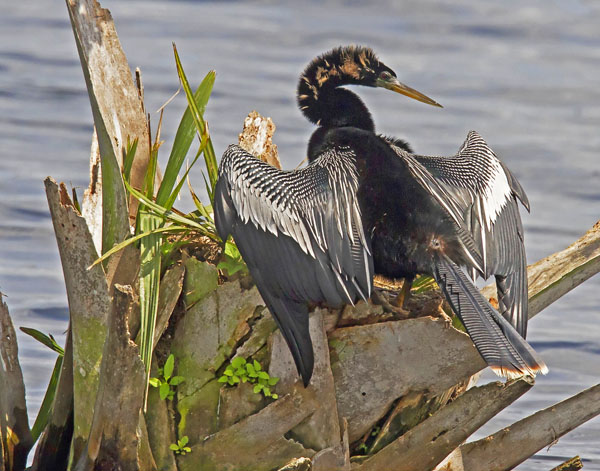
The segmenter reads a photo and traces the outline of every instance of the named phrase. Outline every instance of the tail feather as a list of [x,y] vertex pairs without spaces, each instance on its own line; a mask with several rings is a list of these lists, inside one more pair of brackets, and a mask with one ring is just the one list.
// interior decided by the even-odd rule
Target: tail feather
[[433,275],[452,307],[463,323],[476,347],[486,362],[496,374],[512,379],[524,375],[534,376],[538,373],[546,374],[548,370],[545,364],[533,349],[519,334],[511,324],[494,309],[458,266],[443,255],[436,257]]
[[275,296],[260,292],[269,310],[272,314],[292,354],[298,372],[302,378],[304,386],[307,387],[312,376],[314,364],[314,359],[313,348],[309,332],[309,316],[307,302],[296,302],[288,298],[283,299]]

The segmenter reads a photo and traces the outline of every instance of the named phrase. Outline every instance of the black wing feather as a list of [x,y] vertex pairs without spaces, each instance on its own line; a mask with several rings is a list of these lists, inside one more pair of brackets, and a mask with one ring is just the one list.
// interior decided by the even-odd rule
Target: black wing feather
[[221,162],[215,194],[215,222],[217,230],[222,239],[233,236],[267,306],[275,318],[290,349],[303,380],[307,384],[312,373],[313,355],[308,329],[308,302],[323,302],[331,306],[355,302],[358,298],[367,299],[371,292],[373,265],[369,240],[364,233],[357,197],[358,178],[354,154],[350,151],[328,150],[304,169],[291,172],[281,171],[257,159],[237,146],[231,145],[225,152]]
[[452,208],[458,208],[457,217],[461,217],[468,222],[468,228],[483,258],[484,264],[483,270],[478,270],[481,276],[487,279],[492,275],[496,275],[500,311],[525,339],[528,317],[526,259],[523,243],[523,229],[518,207],[517,199],[529,210],[529,201],[520,183],[476,132],[471,131],[458,153],[451,157],[414,156],[445,188],[452,201]]

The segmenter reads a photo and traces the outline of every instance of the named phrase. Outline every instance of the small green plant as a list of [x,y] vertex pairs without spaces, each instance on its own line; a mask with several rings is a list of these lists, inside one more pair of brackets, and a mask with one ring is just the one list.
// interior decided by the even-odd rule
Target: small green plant
[[236,245],[228,241],[227,240],[225,247],[222,261],[216,267],[220,269],[226,271],[227,276],[231,276],[238,272],[242,272],[243,274],[247,274],[248,270],[247,266],[243,260],[241,255]]
[[154,377],[150,378],[149,383],[151,386],[159,388],[159,395],[162,400],[168,399],[169,400],[173,400],[175,391],[174,388],[186,380],[181,376],[173,376],[174,366],[174,358],[173,354],[170,354],[163,368],[159,368],[158,373],[158,377]]
[[179,439],[176,444],[170,444],[169,448],[177,454],[184,455],[191,452],[192,451],[190,447],[186,446],[189,440],[187,435]]
[[274,399],[278,398],[277,394],[271,392],[271,387],[276,385],[280,378],[272,377],[265,371],[263,371],[259,362],[255,360],[249,362],[245,359],[241,357],[235,357],[232,361],[226,368],[223,375],[218,380],[218,382],[227,384],[233,386],[241,382],[254,384],[253,391],[256,395],[261,393],[266,397],[270,397]]

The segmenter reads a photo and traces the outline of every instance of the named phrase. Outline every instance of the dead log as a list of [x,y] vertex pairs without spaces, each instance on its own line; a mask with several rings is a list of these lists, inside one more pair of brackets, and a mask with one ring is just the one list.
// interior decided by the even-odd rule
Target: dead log
[[574,396],[536,413],[483,439],[465,444],[453,452],[447,459],[436,471],[463,471],[475,469],[484,469],[490,471],[509,471],[544,447],[554,442],[559,438],[583,423],[600,414],[600,383]]
[[578,471],[583,468],[583,464],[579,456],[575,456],[556,467],[550,471]]
[[395,400],[412,392],[425,391],[432,396],[442,393],[481,370],[486,365],[466,334],[448,326],[445,320],[427,317],[337,329],[330,334],[331,363],[337,391],[338,413],[348,419],[350,443],[358,440],[385,414]]
[[[396,440],[355,469],[361,471],[375,471],[387,469],[398,471],[429,471],[442,461],[446,456],[486,422],[530,389],[533,385],[533,380],[523,378],[514,382],[504,384],[499,382],[490,383],[484,386],[471,389]],[[467,469],[485,469],[473,467]]]
[[94,469],[117,469],[125,471],[152,470],[157,468],[151,457],[140,457],[138,453],[141,448],[138,430],[143,402],[145,369],[139,355],[138,347],[131,340],[128,325],[128,317],[134,303],[131,287],[123,287],[116,285],[109,322],[109,333],[105,344],[100,372],[100,383],[95,405],[93,420],[85,452],[80,455],[75,471],[90,471]]
[[[67,6],[90,100],[101,160],[102,183],[104,187],[102,194],[102,252],[105,252],[130,235],[130,217],[136,217],[138,203],[134,197],[127,198],[121,175],[123,160],[128,141],[138,140],[137,149],[131,172],[131,182],[134,187],[141,188],[149,158],[149,132],[143,105],[121,46],[109,11],[101,8],[96,0],[67,0]],[[110,290],[115,283],[132,284],[140,264],[133,263],[137,254],[131,248],[119,252],[110,258],[108,268],[108,283]]]
[[99,382],[99,368],[107,332],[107,321],[110,308],[110,300],[107,283],[101,264],[88,269],[98,257],[92,238],[85,221],[74,208],[64,185],[58,186],[54,180],[48,177],[45,181],[47,197],[56,237],[64,275],[69,307],[73,349],[74,445],[74,457],[78,458],[88,438],[93,416],[93,409]]
[[18,359],[18,349],[16,335],[9,313],[7,305],[2,301],[2,295],[0,294],[0,430],[0,441],[2,448],[0,456],[0,469],[7,471],[19,471],[25,469],[27,456],[33,445],[33,441],[29,427],[25,397],[25,388],[21,369]]
[[314,455],[314,451],[305,449],[299,444],[291,440],[287,440],[284,435],[315,411],[319,404],[314,392],[299,385],[293,392],[272,403],[257,413],[248,417],[234,425],[211,436],[207,440],[192,447],[191,456],[195,456],[195,463],[189,460],[178,462],[180,471],[189,471],[201,469],[205,471],[224,471],[234,469],[238,471],[266,471],[277,467],[300,454],[309,457]]
[[278,155],[277,146],[273,142],[272,138],[276,128],[271,118],[262,116],[255,111],[251,111],[245,119],[242,133],[240,133],[238,139],[240,147],[263,161],[268,163],[276,168],[281,169],[281,165]]
[[[600,220],[579,239],[565,249],[538,261],[528,267],[529,299],[529,317],[531,318],[564,295],[600,271]],[[488,285],[481,291],[486,297],[495,299],[496,295],[495,285]]]

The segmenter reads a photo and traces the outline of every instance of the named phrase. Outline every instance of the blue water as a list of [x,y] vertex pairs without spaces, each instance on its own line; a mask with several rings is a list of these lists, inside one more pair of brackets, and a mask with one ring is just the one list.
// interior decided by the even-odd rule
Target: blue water
[[[524,216],[528,258],[533,261],[565,247],[600,219],[600,3],[591,1],[416,1],[367,3],[354,1],[274,2],[107,1],[131,66],[143,69],[147,110],[157,110],[178,88],[170,42],[176,41],[188,77],[197,84],[208,70],[215,68],[218,74],[207,115],[217,154],[237,139],[245,115],[254,109],[273,118],[278,128],[275,138],[285,167],[294,167],[302,159],[311,128],[296,108],[294,95],[297,77],[310,58],[339,44],[358,43],[372,46],[402,80],[445,105],[443,111],[376,89],[357,89],[373,112],[379,131],[407,138],[420,154],[450,154],[457,150],[469,129],[478,130],[519,178],[531,200],[532,214]],[[0,284],[16,325],[32,326],[55,335],[62,343],[67,322],[67,305],[61,269],[42,184],[48,174],[83,191],[88,182],[88,159],[93,120],[64,2],[43,2],[2,2],[0,26]],[[532,320],[528,337],[550,366],[550,375],[539,379],[533,389],[476,434],[481,437],[597,383],[600,377],[600,277],[593,278]],[[569,457],[580,453],[587,469],[600,469],[600,419],[594,419],[517,468],[524,471],[550,469]],[[53,354],[24,335],[19,335],[21,360],[25,376],[30,414],[37,412],[53,363]],[[164,148],[168,150],[184,105],[181,95],[168,107],[163,128]],[[199,167],[191,173],[198,190],[203,187]],[[192,207],[187,197],[177,204],[184,210]]]

